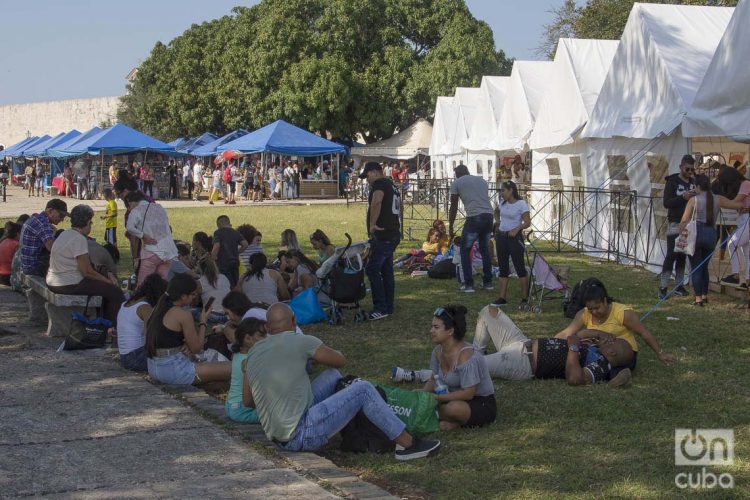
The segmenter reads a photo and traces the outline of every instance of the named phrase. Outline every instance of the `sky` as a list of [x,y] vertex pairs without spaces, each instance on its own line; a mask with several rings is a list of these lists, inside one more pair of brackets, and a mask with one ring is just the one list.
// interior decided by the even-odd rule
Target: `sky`
[[[77,98],[123,95],[126,75],[147,57],[157,40],[166,43],[186,30],[193,24],[217,18],[230,13],[232,7],[239,5],[254,5],[256,0],[0,0],[0,105]],[[488,23],[494,32],[496,47],[505,51],[507,56],[519,59],[537,59],[534,50],[540,40],[543,27],[551,18],[549,10],[562,4],[564,0],[465,0],[475,17]]]

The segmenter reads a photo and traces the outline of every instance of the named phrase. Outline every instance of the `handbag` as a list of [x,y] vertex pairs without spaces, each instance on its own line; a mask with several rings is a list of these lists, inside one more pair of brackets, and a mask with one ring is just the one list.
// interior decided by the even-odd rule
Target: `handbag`
[[692,216],[690,221],[684,230],[680,233],[675,242],[674,252],[681,253],[691,256],[694,255],[695,251],[697,235],[697,224],[695,219],[696,211],[696,206],[694,205]]
[[439,431],[439,421],[437,409],[438,402],[431,393],[420,391],[412,391],[390,386],[378,386],[385,392],[387,405],[392,409],[395,414],[405,425],[408,432],[418,435],[423,435],[433,433]]
[[318,300],[316,291],[312,288],[307,288],[289,301],[289,306],[293,311],[298,325],[303,325],[315,323],[326,319],[326,314]]
[[62,346],[63,350],[78,350],[85,349],[102,348],[106,346],[107,332],[112,326],[112,322],[101,317],[90,319],[87,314],[91,296],[89,296],[83,313],[76,312],[72,313],[72,320],[69,332]]

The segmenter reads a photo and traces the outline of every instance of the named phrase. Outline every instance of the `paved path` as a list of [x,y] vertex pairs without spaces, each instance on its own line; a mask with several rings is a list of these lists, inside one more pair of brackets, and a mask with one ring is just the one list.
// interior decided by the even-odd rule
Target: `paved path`
[[[0,196],[0,218],[14,218],[24,213],[29,214],[39,212],[43,209],[49,197],[28,197],[26,190],[16,186],[10,186],[7,193],[6,202],[3,202]],[[259,206],[274,205],[279,206],[329,204],[346,204],[346,199],[299,199],[293,200],[265,201],[261,204],[244,201],[238,201],[237,206]],[[199,202],[183,199],[181,200],[159,200],[160,204],[166,208],[191,207],[220,208],[225,206],[222,201],[212,206],[205,199]],[[104,211],[107,203],[103,200],[79,200],[72,198],[63,198],[68,204],[69,209],[80,203],[88,204],[96,210]]]
[[0,287],[0,419],[0,497],[39,496],[57,498],[247,497],[254,498],[382,498],[389,495],[314,454],[280,454],[269,447],[257,425],[229,425],[225,420],[221,404],[201,390],[193,388],[169,388],[166,392],[142,376],[124,370],[102,350],[56,353],[55,348],[61,339],[50,339],[39,334],[43,327],[25,322],[26,306],[24,297]]

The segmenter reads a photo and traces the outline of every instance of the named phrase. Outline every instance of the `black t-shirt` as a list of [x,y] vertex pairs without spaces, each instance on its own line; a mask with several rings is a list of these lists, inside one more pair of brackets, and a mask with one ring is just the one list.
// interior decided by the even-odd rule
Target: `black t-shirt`
[[217,259],[217,264],[219,268],[235,265],[239,264],[239,246],[244,238],[236,229],[229,227],[218,228],[214,233],[213,238],[213,244],[219,243],[220,247]]
[[383,196],[380,213],[376,224],[384,230],[374,232],[374,237],[379,240],[392,240],[400,237],[400,219],[401,201],[399,192],[390,179],[384,177],[375,181],[371,187],[368,200],[367,225],[368,234],[370,234],[370,207],[372,203],[373,194],[377,191],[383,191]]

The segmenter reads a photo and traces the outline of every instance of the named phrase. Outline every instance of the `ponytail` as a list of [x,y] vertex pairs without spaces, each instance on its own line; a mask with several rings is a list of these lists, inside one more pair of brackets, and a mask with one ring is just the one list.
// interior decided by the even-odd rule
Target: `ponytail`
[[168,311],[175,305],[175,301],[190,293],[194,292],[197,288],[196,282],[190,275],[183,273],[177,273],[169,283],[167,287],[167,291],[160,297],[146,324],[146,336],[145,349],[147,358],[152,358],[156,356],[158,335],[163,328],[163,320]]
[[263,280],[263,273],[268,263],[267,258],[263,252],[259,252],[250,256],[249,261],[249,267],[244,276],[243,279],[247,279],[254,276],[259,280]]

